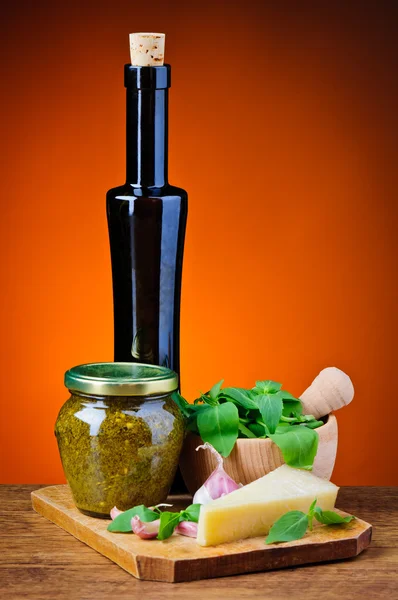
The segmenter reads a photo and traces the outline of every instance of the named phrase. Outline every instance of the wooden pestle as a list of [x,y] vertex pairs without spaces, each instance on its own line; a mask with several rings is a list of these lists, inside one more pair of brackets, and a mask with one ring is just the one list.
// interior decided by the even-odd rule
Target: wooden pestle
[[322,370],[312,383],[303,393],[300,397],[303,407],[303,414],[309,414],[318,419],[329,414],[330,412],[335,411],[348,404],[352,401],[354,394],[354,389],[351,380],[347,374],[335,367],[329,367]]

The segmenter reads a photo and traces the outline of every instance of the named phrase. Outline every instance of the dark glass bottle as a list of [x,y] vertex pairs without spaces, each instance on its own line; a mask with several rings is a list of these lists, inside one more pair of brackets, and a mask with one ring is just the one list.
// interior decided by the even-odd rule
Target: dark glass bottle
[[170,66],[148,67],[125,65],[125,81],[127,101],[127,168],[126,183],[107,192],[107,213],[112,265],[114,312],[114,361],[149,363],[166,366],[179,373],[180,367],[179,352],[180,303],[182,264],[187,212],[187,191],[168,184],[168,89],[170,85]]

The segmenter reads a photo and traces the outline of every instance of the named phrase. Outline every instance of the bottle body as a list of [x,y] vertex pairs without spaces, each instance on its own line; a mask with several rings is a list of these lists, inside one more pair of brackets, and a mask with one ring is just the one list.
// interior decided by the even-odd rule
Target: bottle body
[[138,362],[166,366],[179,373],[179,343],[181,280],[184,242],[187,214],[187,194],[183,189],[172,186],[168,183],[168,93],[171,82],[171,69],[169,65],[154,67],[144,67],[125,65],[126,106],[126,184],[108,191],[107,198],[107,213],[112,266],[114,310],[114,361]]
[[187,195],[184,190],[167,185],[157,189],[137,188],[128,184],[109,190],[107,196],[107,213],[111,252],[114,308],[114,361],[137,362],[166,366],[179,373],[180,302],[183,253],[187,213]]

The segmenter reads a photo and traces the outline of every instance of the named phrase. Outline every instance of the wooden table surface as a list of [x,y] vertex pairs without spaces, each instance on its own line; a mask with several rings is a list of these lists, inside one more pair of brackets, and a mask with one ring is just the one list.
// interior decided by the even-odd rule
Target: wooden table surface
[[378,487],[348,487],[340,489],[338,506],[374,525],[372,545],[357,558],[343,561],[269,572],[176,584],[139,581],[105,558],[34,512],[31,507],[30,492],[42,486],[35,485],[2,485],[0,489],[0,597],[9,600],[28,598],[34,600],[78,599],[89,600],[136,598],[143,600],[187,599],[192,600],[204,598],[208,600],[257,598],[322,600],[329,599],[349,600],[354,599],[398,598],[398,488]]

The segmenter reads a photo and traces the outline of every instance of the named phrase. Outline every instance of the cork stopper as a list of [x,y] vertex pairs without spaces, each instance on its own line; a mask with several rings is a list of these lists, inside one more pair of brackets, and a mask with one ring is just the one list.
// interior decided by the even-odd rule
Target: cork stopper
[[139,32],[129,34],[130,45],[131,65],[134,66],[160,66],[164,64],[165,33],[150,33]]

